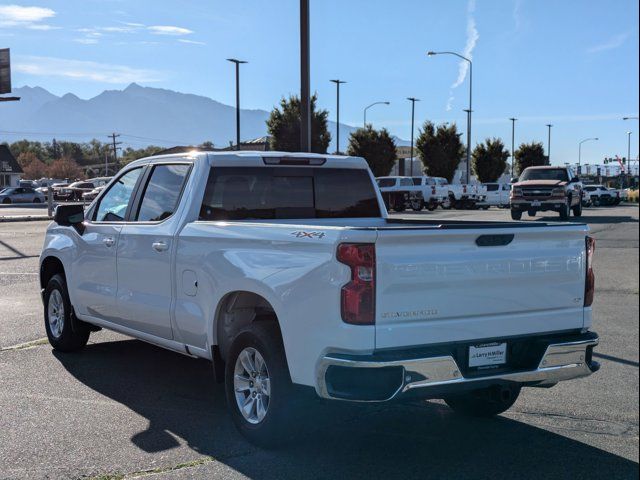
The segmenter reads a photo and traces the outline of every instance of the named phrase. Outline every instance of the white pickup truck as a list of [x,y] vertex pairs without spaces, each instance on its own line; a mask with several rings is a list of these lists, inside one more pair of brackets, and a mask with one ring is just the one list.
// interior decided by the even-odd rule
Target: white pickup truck
[[407,220],[388,218],[373,177],[363,158],[270,152],[223,152],[160,156],[137,160],[123,168],[85,211],[81,205],[59,205],[48,228],[39,264],[46,334],[53,348],[64,353],[83,349],[91,332],[104,327],[189,356],[212,360],[215,380],[224,381],[229,409],[237,428],[254,443],[270,446],[289,438],[291,429],[311,421],[299,399],[309,392],[325,399],[361,402],[442,398],[458,413],[487,416],[499,414],[512,406],[523,387],[550,387],[563,380],[588,376],[599,367],[591,356],[599,337],[591,331],[594,282],[592,263],[594,244],[584,224]]

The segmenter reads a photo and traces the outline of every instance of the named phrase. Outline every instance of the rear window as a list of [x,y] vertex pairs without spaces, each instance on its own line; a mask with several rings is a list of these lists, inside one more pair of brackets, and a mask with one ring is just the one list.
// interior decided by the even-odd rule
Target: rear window
[[395,186],[396,182],[396,178],[383,178],[377,180],[378,186],[381,188],[386,188]]
[[413,182],[414,186],[421,186],[421,177],[413,177]]
[[486,187],[488,192],[498,191],[499,189],[499,185],[495,184],[487,184],[485,185]]
[[210,172],[200,213],[199,220],[236,220],[269,219],[324,218],[347,218],[380,217],[381,215],[375,191],[367,170],[297,167],[263,167],[253,168],[213,167]]
[[400,179],[400,186],[413,186],[414,184],[411,178],[404,178]]

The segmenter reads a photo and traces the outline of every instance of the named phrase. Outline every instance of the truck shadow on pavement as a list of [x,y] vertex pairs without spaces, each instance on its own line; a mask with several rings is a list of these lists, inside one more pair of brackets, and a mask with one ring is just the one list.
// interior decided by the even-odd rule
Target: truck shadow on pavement
[[[357,405],[309,401],[308,409],[309,429],[286,448],[269,451],[259,449],[246,442],[236,431],[227,412],[223,386],[214,384],[210,363],[166,351],[136,340],[89,344],[79,355],[53,353],[65,369],[83,384],[125,406],[149,420],[149,428],[133,435],[130,440],[138,448],[150,454],[180,447],[179,438],[198,454],[209,456],[251,478],[533,478],[637,478],[639,464],[569,438],[505,417],[483,420],[460,418],[439,402],[416,405]],[[186,454],[184,461],[194,460],[194,455]],[[114,458],[112,463],[117,470],[118,459]]]

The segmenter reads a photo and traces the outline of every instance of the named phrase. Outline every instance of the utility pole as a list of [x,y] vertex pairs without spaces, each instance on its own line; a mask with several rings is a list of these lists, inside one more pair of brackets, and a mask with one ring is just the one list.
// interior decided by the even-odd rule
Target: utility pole
[[234,58],[230,58],[226,60],[235,64],[235,72],[236,94],[236,150],[240,150],[240,99],[239,76],[239,65],[242,64],[248,63],[248,62],[240,60]]
[[114,160],[115,171],[117,172],[119,169],[117,154],[117,149],[118,149],[117,145],[121,145],[119,144],[123,143],[115,140],[121,135],[114,132],[110,135],[108,137],[112,139],[112,144]]
[[548,128],[548,138],[547,153],[548,163],[551,164],[550,159],[550,151],[551,133],[551,129],[553,125],[552,124],[548,124],[546,125]]
[[[413,169],[414,147],[414,126],[415,106],[415,102],[420,100],[414,97],[408,97],[407,99],[412,102],[411,125],[411,137],[410,160],[410,176],[413,176]],[[400,175],[404,175],[404,167],[401,173],[399,172]]]
[[515,164],[515,123],[517,120],[517,118],[513,117],[509,119],[512,123],[512,127],[511,158],[511,178],[514,178]]
[[336,111],[337,115],[336,124],[336,153],[339,154],[340,152],[340,85],[348,82],[337,79],[331,80],[331,82],[336,84]]
[[300,145],[301,152],[311,152],[311,113],[310,90],[310,37],[309,0],[300,0],[300,58],[301,80],[300,111],[301,118]]

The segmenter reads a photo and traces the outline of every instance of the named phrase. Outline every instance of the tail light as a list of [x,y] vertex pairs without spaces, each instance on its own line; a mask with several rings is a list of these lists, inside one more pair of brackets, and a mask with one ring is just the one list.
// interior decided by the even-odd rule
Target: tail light
[[341,313],[342,319],[345,323],[363,325],[373,325],[375,321],[375,244],[367,244],[343,243],[338,246],[337,255],[338,261],[349,266],[351,270],[351,280],[341,289]]
[[432,190],[432,195],[436,195],[436,187],[434,186],[432,186],[431,192]]
[[463,193],[467,193],[467,185],[463,185]]
[[595,277],[593,269],[593,256],[595,249],[595,238],[587,236],[586,239],[586,276],[585,285],[584,306],[587,307],[592,305],[594,299],[595,287]]

